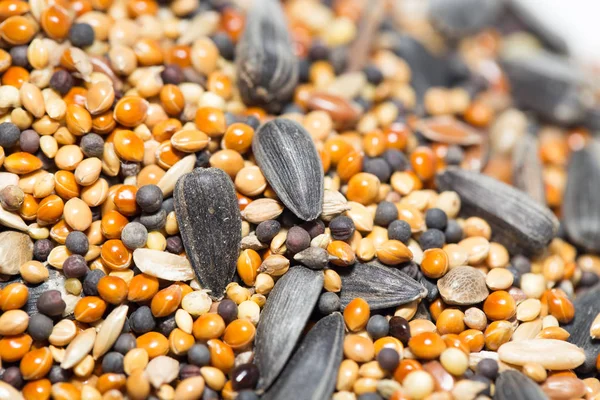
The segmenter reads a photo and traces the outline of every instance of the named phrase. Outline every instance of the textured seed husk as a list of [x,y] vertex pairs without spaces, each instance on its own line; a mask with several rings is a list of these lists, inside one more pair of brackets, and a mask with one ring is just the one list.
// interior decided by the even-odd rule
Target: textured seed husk
[[319,247],[310,247],[294,255],[294,259],[302,264],[307,267],[314,270],[321,270],[325,268],[328,264],[329,260],[329,256],[328,252],[324,249]]
[[360,297],[368,303],[371,310],[376,310],[399,306],[423,298],[427,295],[427,291],[423,285],[410,277],[405,273],[397,269],[388,267],[376,261],[373,261],[365,264],[356,262],[352,267],[337,270],[342,280],[342,289],[340,293],[341,305],[343,310],[354,298]]
[[313,142],[308,132],[297,122],[282,118],[278,118],[263,125],[256,133],[252,146],[253,151],[256,161],[267,180],[281,201],[296,215],[303,220],[308,221],[316,219],[322,211],[324,191],[323,180],[323,171],[321,161]]
[[284,14],[279,1],[273,0],[256,0],[253,4],[247,16],[244,32],[236,49],[237,80],[241,98],[247,106],[261,106],[272,112],[278,112],[291,97],[298,80],[298,62],[294,53]]
[[600,283],[577,296],[573,303],[574,306],[577,311],[573,320],[563,327],[572,335],[568,338],[568,342],[572,343],[583,349],[586,355],[586,362],[579,368],[584,372],[588,372],[595,371],[596,358],[600,352],[600,341],[594,340],[590,337],[590,328],[597,314],[600,313],[600,296],[598,296],[600,289]]
[[146,274],[162,279],[170,281],[188,281],[194,278],[195,275],[190,263],[186,257],[157,250],[142,248],[138,248],[133,253],[133,259],[135,264],[140,271]]
[[342,347],[344,335],[344,322],[340,313],[334,313],[317,322],[304,338],[298,349],[287,364],[283,371],[272,387],[262,396],[262,400],[291,399],[301,400],[322,399],[329,399],[333,393],[338,369],[342,359],[343,352]]
[[116,341],[122,330],[126,320],[129,307],[125,305],[120,305],[112,311],[110,313],[103,322],[95,341],[92,354],[95,360],[97,359],[109,351]]
[[461,38],[468,35],[476,33],[482,29],[492,24],[502,9],[502,3],[492,0],[456,0],[449,2],[442,0],[434,0],[429,3],[429,16],[433,25],[439,30],[447,36],[454,38]]
[[10,212],[3,209],[0,204],[0,224],[9,228],[16,229],[22,231],[27,231],[27,225],[20,216],[15,213]]
[[513,155],[513,185],[527,194],[533,199],[542,205],[546,205],[545,189],[542,174],[542,164],[539,155],[539,149],[537,137],[531,133],[526,133],[517,143]]
[[261,375],[258,385],[258,390],[265,390],[269,388],[283,369],[293,350],[317,301],[323,285],[323,274],[319,271],[313,271],[301,266],[297,266],[290,269],[282,278],[278,280],[270,294],[262,312],[259,324],[257,328],[255,344],[255,363],[259,368]]
[[452,269],[443,277],[437,281],[438,290],[444,301],[449,304],[466,305],[478,304],[486,299],[489,293],[485,282],[485,278],[479,270],[469,266],[460,266]]
[[600,252],[600,199],[597,191],[600,184],[600,161],[597,157],[600,153],[600,144],[597,140],[593,140],[583,149],[573,153],[569,162],[567,183],[564,196],[563,211],[565,228],[569,237],[574,243],[591,252]]
[[92,349],[96,338],[96,332],[95,328],[89,328],[79,334],[71,341],[66,349],[63,360],[61,363],[61,368],[65,369],[69,369],[73,367],[87,356]]
[[241,220],[233,183],[229,177],[224,171],[214,168],[198,169],[184,176],[177,182],[174,194],[176,214],[180,232],[185,249],[196,276],[202,287],[211,291],[214,298],[221,298],[227,285],[232,279],[235,272],[241,237]]
[[468,216],[477,216],[486,220],[492,228],[493,235],[492,240],[503,244],[511,254],[517,254],[534,255],[540,253],[555,236],[558,229],[558,221],[552,212],[546,207],[540,204],[521,191],[490,177],[475,172],[462,170],[457,168],[449,168],[437,176],[437,183],[440,190],[455,190],[461,198],[461,214]]
[[20,266],[24,263],[32,260],[33,254],[33,243],[29,235],[14,231],[7,231],[3,232],[0,232],[0,273],[10,275],[18,274]]
[[502,372],[496,381],[496,388],[494,398],[496,400],[545,400],[547,397],[538,385],[532,380],[520,372],[515,370],[511,370]]

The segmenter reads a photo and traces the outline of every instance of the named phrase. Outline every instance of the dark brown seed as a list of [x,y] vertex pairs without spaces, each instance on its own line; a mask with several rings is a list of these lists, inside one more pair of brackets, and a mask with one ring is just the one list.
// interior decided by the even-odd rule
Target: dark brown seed
[[314,270],[321,270],[325,268],[328,264],[329,260],[329,256],[328,252],[324,249],[320,247],[312,247],[312,246],[294,255],[294,259],[302,264],[307,267]]
[[517,144],[513,154],[513,185],[528,194],[533,199],[541,204],[546,205],[545,189],[542,174],[542,165],[539,156],[538,138],[533,133],[526,133]]
[[587,250],[595,253],[600,250],[600,199],[597,192],[600,182],[600,162],[598,158],[600,151],[600,144],[594,139],[583,149],[572,154],[568,169],[567,185],[565,190],[563,207],[564,223],[569,238],[576,244]]
[[313,271],[299,265],[290,269],[282,278],[278,280],[270,294],[262,312],[256,334],[255,347],[255,363],[259,368],[261,375],[258,385],[258,389],[265,390],[269,388],[283,369],[292,352],[319,297],[323,284],[323,274],[319,271]]
[[340,313],[336,312],[320,320],[308,333],[301,342],[300,346],[270,390],[262,396],[263,400],[287,399],[306,400],[331,398],[333,393],[338,369],[342,359],[343,352],[342,348],[344,335],[344,321]]
[[354,299],[358,297],[362,298],[368,303],[371,310],[381,309],[398,306],[409,303],[415,300],[423,298],[427,295],[427,291],[423,285],[410,277],[403,272],[396,269],[385,266],[375,261],[366,264],[356,263],[351,267],[338,271],[342,281],[342,288],[340,294],[342,310]]
[[264,124],[256,133],[252,146],[256,161],[267,180],[279,198],[295,215],[307,222],[316,219],[322,210],[323,198],[323,171],[320,159],[312,139],[306,130],[296,122],[281,117]]
[[236,49],[237,79],[240,94],[245,104],[251,106],[261,106],[272,112],[278,112],[291,97],[298,80],[298,64],[288,30],[285,17],[279,1],[273,0],[260,0],[254,2],[252,7],[247,16],[244,32]]
[[509,370],[500,374],[499,378],[496,381],[496,387],[494,399],[501,400],[546,400],[547,397],[535,382],[520,372],[515,370]]
[[492,228],[492,240],[499,242],[505,246],[511,254],[517,254],[534,255],[540,253],[555,236],[558,229],[558,221],[551,211],[531,198],[521,191],[492,178],[476,172],[467,171],[452,167],[439,174],[437,178],[437,183],[440,190],[452,190],[457,192],[461,199],[462,206],[461,213],[466,216],[476,216],[484,218]]
[[234,187],[232,181],[224,171],[214,168],[197,169],[178,180],[174,193],[176,215],[183,243],[195,273],[202,287],[210,290],[213,298],[221,298],[227,285],[232,279],[235,272],[241,236],[241,220]]

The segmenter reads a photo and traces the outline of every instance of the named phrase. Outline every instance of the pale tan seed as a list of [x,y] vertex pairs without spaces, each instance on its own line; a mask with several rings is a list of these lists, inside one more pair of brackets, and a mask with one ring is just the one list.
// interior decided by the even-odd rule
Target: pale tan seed
[[56,156],[58,149],[58,144],[56,140],[53,136],[42,136],[40,139],[40,148],[45,155],[49,158],[52,159]]
[[337,272],[332,269],[324,269],[324,289],[329,292],[338,292],[341,290],[342,284],[341,278]]
[[514,278],[512,274],[509,270],[502,268],[496,268],[489,271],[486,276],[486,283],[488,287],[492,290],[505,290],[511,287],[513,282]]
[[480,309],[475,307],[470,307],[465,311],[463,321],[465,325],[472,329],[476,329],[482,331],[484,331],[487,325],[487,317],[484,312]]
[[452,191],[446,191],[439,194],[436,202],[435,207],[443,210],[447,214],[448,218],[455,218],[458,214],[460,210],[461,206],[461,202],[460,198],[456,192]]
[[66,222],[72,229],[80,231],[84,231],[89,228],[92,222],[92,214],[90,209],[88,205],[82,200],[78,198],[72,198],[65,203],[64,208],[64,218]]
[[351,207],[343,194],[336,190],[325,190],[324,193],[322,213],[319,217],[325,221],[330,221],[335,217],[350,209]]
[[468,255],[468,261],[469,265],[476,265],[480,263],[485,260],[489,253],[490,247],[490,243],[486,238],[479,236],[467,238],[459,242],[459,246],[463,247],[467,251]]
[[95,328],[89,328],[79,334],[71,341],[66,349],[63,360],[61,363],[61,368],[65,369],[69,369],[73,367],[85,358],[93,348],[96,337],[96,332]]
[[42,263],[38,261],[33,260],[24,263],[20,266],[19,271],[23,279],[27,282],[33,284],[38,284],[45,281],[49,278],[49,273],[47,268]]
[[96,115],[108,110],[113,104],[115,97],[115,93],[113,87],[112,82],[100,81],[93,84],[88,90],[85,105],[90,114]]
[[45,107],[44,100],[41,93],[40,89],[36,86],[28,82],[24,82],[20,89],[20,97],[21,103],[26,110],[32,114],[35,118],[41,118],[45,113]]
[[225,374],[219,369],[214,367],[207,366],[200,368],[200,373],[204,379],[207,386],[214,390],[218,391],[222,390],[225,384],[226,380]]
[[171,138],[171,143],[174,148],[181,151],[190,153],[199,151],[205,148],[208,144],[210,139],[206,134],[198,130],[186,129],[182,129],[174,134]]
[[29,322],[29,316],[25,311],[16,309],[17,310],[9,310],[5,312],[0,317],[0,335],[5,336],[9,336],[18,335],[22,333],[27,329]]
[[491,242],[489,252],[485,262],[488,267],[493,268],[503,268],[508,265],[510,256],[507,250],[504,246],[500,244],[495,242]]
[[191,334],[192,332],[193,320],[190,314],[186,311],[182,309],[178,309],[175,314],[175,320],[177,327],[186,333]]
[[174,393],[174,398],[179,400],[192,400],[200,398],[204,390],[205,384],[204,379],[200,376],[196,376],[182,380],[178,385]]
[[109,176],[113,177],[118,175],[120,168],[120,160],[116,153],[113,143],[104,143],[104,149],[102,159],[102,169],[103,173]]
[[512,335],[512,341],[520,341],[524,340],[533,339],[537,336],[542,329],[542,321],[538,319],[530,321],[524,322],[519,325]]
[[449,268],[451,269],[455,267],[467,265],[468,261],[468,253],[466,249],[462,247],[457,244],[448,244],[443,247],[443,251],[444,250],[448,256],[449,264]]
[[97,181],[102,170],[102,161],[95,157],[90,157],[92,158],[87,158],[80,163],[75,170],[74,175],[77,183],[82,186],[89,186],[93,184]]
[[386,375],[386,371],[382,369],[377,361],[372,361],[361,365],[359,369],[359,376],[362,377],[371,378],[379,380],[384,378]]
[[261,222],[272,219],[276,219],[283,211],[283,206],[276,200],[267,198],[263,198],[252,201],[242,212],[242,217],[250,223],[258,224]]
[[411,320],[415,315],[417,311],[420,300],[416,300],[411,302],[404,305],[399,306],[394,313],[394,316],[399,316],[404,318],[408,320]]
[[266,273],[274,277],[281,276],[287,272],[290,266],[290,262],[288,258],[278,254],[272,254],[264,260],[259,268],[259,272]]
[[63,264],[67,257],[69,257],[71,254],[64,245],[60,245],[53,248],[48,256],[47,260],[50,265],[58,269],[62,269]]
[[354,361],[350,359],[346,359],[341,362],[338,372],[338,375],[336,385],[336,390],[340,391],[351,390],[355,382],[358,378],[359,368],[358,364]]
[[99,178],[92,184],[88,186],[82,187],[80,196],[82,200],[90,207],[95,207],[101,205],[107,199],[109,190],[109,186],[107,181],[103,178]]
[[490,240],[491,236],[491,228],[487,222],[483,219],[479,217],[470,217],[465,220],[463,227],[463,231],[466,237],[471,237],[480,236]]
[[44,175],[37,179],[35,184],[33,188],[33,196],[39,199],[44,198],[50,195],[54,192],[55,184],[54,174],[49,173]]
[[102,326],[98,332],[98,335],[94,344],[93,351],[93,356],[96,360],[107,352],[113,345],[116,341],[124,325],[129,307],[126,305],[120,305],[112,311],[110,313],[103,322]]
[[171,357],[165,356],[158,356],[150,361],[145,369],[146,375],[153,386],[158,389],[164,384],[169,383],[176,379],[179,372],[179,362]]
[[[95,362],[92,356],[88,354],[76,365],[73,369],[74,374],[79,377],[88,377],[92,373],[95,366]],[[82,392],[82,400],[83,398],[83,390]],[[98,392],[98,396],[100,395]]]
[[542,295],[546,288],[546,283],[544,277],[540,274],[530,273],[526,273],[521,276],[521,289],[525,294],[528,298],[532,298],[539,299]]
[[373,216],[365,206],[359,203],[355,202],[348,202],[350,209],[346,212],[346,216],[352,219],[357,230],[361,232],[372,232],[374,224]]
[[535,319],[539,316],[541,309],[541,303],[538,299],[534,299],[530,298],[520,303],[517,307],[516,316],[519,321],[531,321]]
[[123,360],[124,370],[126,374],[130,375],[137,369],[144,370],[148,364],[149,360],[149,356],[146,350],[142,348],[135,348],[127,352]]
[[48,340],[52,345],[57,346],[66,346],[74,339],[77,334],[77,328],[75,324],[72,320],[63,319],[57,323],[54,327],[50,336]]

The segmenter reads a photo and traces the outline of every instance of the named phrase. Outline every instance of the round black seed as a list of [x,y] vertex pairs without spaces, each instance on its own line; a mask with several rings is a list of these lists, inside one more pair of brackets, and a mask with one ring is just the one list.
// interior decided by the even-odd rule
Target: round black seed
[[595,285],[599,280],[599,278],[597,274],[591,271],[583,271],[581,275],[581,278],[579,282],[579,286],[584,287],[591,287]]
[[490,397],[491,395],[491,380],[488,378],[484,376],[479,374],[474,374],[470,379],[470,380],[483,383],[487,386],[478,393],[478,394],[483,396],[487,396]]
[[193,365],[200,367],[207,366],[210,362],[210,352],[207,346],[203,344],[195,344],[189,349],[187,354],[188,362]]
[[139,222],[143,225],[150,231],[156,231],[161,229],[165,226],[166,222],[167,214],[165,210],[161,209],[156,212],[150,214],[144,213],[139,217]]
[[378,393],[374,392],[368,392],[362,394],[357,397],[357,400],[383,400],[383,399]]
[[325,315],[328,315],[336,311],[340,311],[340,305],[341,305],[339,296],[335,293],[331,292],[325,292],[320,295],[318,303],[318,308],[321,313]]
[[391,240],[398,240],[406,244],[409,240],[411,238],[412,232],[410,225],[406,221],[402,220],[395,220],[389,224],[388,229],[388,238]]
[[395,349],[389,348],[384,348],[377,354],[377,360],[379,364],[384,370],[393,371],[398,365],[400,361],[400,357],[398,353]]
[[376,176],[382,183],[389,181],[392,173],[392,170],[389,164],[382,158],[372,158],[364,161],[363,168],[363,172],[370,173]]
[[141,168],[139,163],[126,161],[121,161],[120,168],[120,173],[123,178],[135,176],[140,172]]
[[401,266],[401,271],[405,273],[410,277],[413,279],[417,280],[417,281],[421,279],[422,275],[421,270],[419,265],[414,262],[410,262],[405,264],[406,265]]
[[492,359],[483,359],[477,364],[476,371],[477,373],[491,380],[495,380],[497,376],[499,371],[499,367],[497,361]]
[[215,33],[211,38],[214,43],[218,49],[221,56],[227,60],[233,60],[235,55],[235,45],[230,37],[227,33],[223,32]]
[[83,283],[83,291],[86,296],[98,296],[98,292],[97,288],[99,280],[106,275],[104,272],[98,269],[96,269],[89,272],[86,276]]
[[507,269],[513,276],[513,285],[517,287],[520,287],[520,280],[522,275],[520,271],[519,271],[515,268],[513,266],[509,265],[507,268]]
[[166,84],[171,84],[178,85],[183,82],[185,78],[182,69],[178,65],[174,64],[168,64],[161,73],[161,77],[165,85]]
[[445,243],[445,236],[443,232],[437,229],[429,229],[422,233],[419,239],[419,243],[424,251],[429,249],[436,248],[442,248]]
[[51,383],[53,384],[61,382],[67,382],[71,379],[73,374],[71,370],[67,370],[62,368],[58,365],[53,365],[47,376]]
[[238,391],[246,389],[254,389],[258,382],[259,376],[259,372],[258,367],[254,364],[247,363],[238,366],[234,368],[231,374],[232,378],[231,379],[232,387],[234,391]]
[[21,132],[19,140],[19,145],[22,151],[28,153],[35,154],[39,150],[40,144],[40,137],[33,129],[28,129]]
[[293,213],[288,209],[285,209],[280,217],[280,221],[283,227],[290,228],[297,225],[300,225],[302,221]]
[[257,394],[252,390],[242,390],[238,392],[238,394],[235,399],[238,400],[258,400],[259,398]]
[[457,166],[461,164],[464,158],[464,152],[460,146],[456,145],[451,145],[453,146],[449,146],[445,159],[447,164],[449,165],[453,165]]
[[48,239],[40,239],[42,240],[37,240],[34,244],[33,256],[35,260],[42,262],[46,261],[49,254],[54,247],[53,243]]
[[363,70],[366,76],[368,82],[372,84],[373,85],[378,85],[382,82],[384,78],[382,73],[380,69],[376,66],[371,64],[372,65],[367,65]]
[[324,60],[329,59],[329,49],[326,44],[319,40],[314,40],[309,50],[308,55],[309,59],[313,61]]
[[136,333],[141,334],[146,333],[154,329],[156,325],[156,323],[152,314],[150,307],[146,306],[140,306],[137,310],[133,312],[129,318],[130,326],[132,330]]
[[27,53],[28,49],[28,45],[23,45],[21,46],[15,46],[10,49],[10,54],[12,62],[12,65],[22,67],[27,69],[30,65],[29,64]]
[[197,376],[201,374],[201,370],[199,366],[188,364],[182,364],[180,365],[179,374],[179,379],[182,380],[192,377]]
[[183,245],[182,240],[180,236],[172,236],[166,239],[166,250],[171,253],[176,254],[180,254],[183,250]]
[[101,159],[103,154],[104,148],[104,141],[100,135],[93,133],[89,133],[82,137],[80,143],[80,147],[82,151],[86,157],[95,157]]
[[159,210],[160,210],[163,202],[163,195],[161,189],[157,185],[151,184],[140,187],[136,194],[136,202],[145,213],[154,213]]
[[[396,206],[392,202],[386,201],[381,201],[377,206],[374,219],[375,224],[379,226],[386,227],[398,219],[398,210]],[[410,225],[409,228],[410,231]]]
[[66,258],[63,264],[63,271],[64,275],[68,278],[75,278],[79,279],[85,276],[89,270],[86,262],[83,256],[77,254],[73,254]]
[[389,322],[384,316],[380,315],[374,315],[369,318],[366,329],[369,334],[374,341],[380,338],[388,335],[389,329]]
[[18,366],[7,367],[2,376],[1,380],[7,383],[17,389],[21,388],[23,384],[23,377]]
[[319,219],[317,220],[311,221],[303,223],[301,227],[307,231],[312,239],[325,232],[325,225],[323,221]]
[[65,243],[67,249],[72,253],[83,256],[88,252],[89,248],[89,241],[87,237],[83,232],[79,231],[71,231],[67,236]]
[[211,153],[207,150],[203,150],[195,153],[196,157],[195,168],[204,168],[209,166],[210,162]]
[[136,347],[136,338],[133,334],[129,333],[123,333],[119,335],[113,347],[113,350],[124,355],[128,352]]
[[160,319],[157,326],[157,331],[166,337],[168,337],[171,333],[177,326],[175,319],[174,314],[170,315],[170,316]]
[[54,316],[58,316],[62,314],[66,307],[66,304],[62,298],[61,293],[57,290],[48,290],[40,295],[40,296],[37,300],[37,307],[39,312],[51,317]]
[[438,208],[431,208],[426,211],[425,218],[426,224],[428,229],[437,229],[443,231],[446,227],[448,220],[446,213],[442,210]]
[[449,220],[444,231],[446,243],[456,243],[460,242],[463,238],[463,230],[456,220]]
[[142,224],[138,222],[129,222],[123,229],[121,233],[121,239],[124,245],[130,249],[135,249],[143,247],[146,243],[148,235],[148,231],[146,227]]
[[237,304],[233,301],[229,299],[223,299],[219,304],[217,308],[217,313],[222,317],[226,324],[228,324],[233,320],[237,319],[238,309]]
[[63,96],[67,94],[74,84],[74,79],[68,71],[61,69],[55,72],[52,76],[49,83],[51,88],[59,92]]
[[393,316],[389,321],[389,335],[396,338],[402,342],[404,346],[407,346],[409,341],[411,337],[410,331],[410,327],[407,320],[405,318],[397,316]]
[[352,219],[346,216],[339,216],[334,218],[330,222],[329,226],[331,233],[331,235],[334,240],[347,240],[351,238],[355,231],[355,227],[354,223]]
[[270,243],[273,238],[277,235],[281,228],[281,224],[276,220],[267,220],[258,224],[255,231],[258,240],[263,243]]
[[[218,392],[205,386],[202,396],[201,400],[220,400],[222,399]],[[248,392],[255,393],[252,391],[243,391],[238,393],[238,395],[234,398],[237,400],[244,400],[239,395],[243,392]],[[254,399],[258,400],[258,396]]]
[[117,373],[119,374],[124,372],[124,364],[123,366],[124,355],[116,351],[112,351],[104,355],[102,362],[102,367],[103,373]]
[[293,226],[288,232],[286,240],[286,244],[287,250],[293,253],[297,253],[309,247],[311,239],[309,234],[304,229],[299,226]]
[[303,83],[305,83],[309,81],[310,77],[310,64],[308,60],[306,59],[300,59],[298,63],[298,73],[299,81]]
[[511,259],[511,263],[516,269],[522,273],[527,273],[531,272],[531,264],[527,257],[526,257],[522,255],[516,255]]
[[36,313],[30,317],[28,328],[28,333],[34,340],[39,341],[43,341],[47,340],[50,336],[52,332],[54,324],[52,320],[48,317],[40,313]]
[[6,149],[10,148],[16,145],[20,137],[21,132],[18,127],[14,124],[10,122],[4,122],[0,124],[0,146]]
[[82,48],[87,47],[93,44],[95,38],[95,34],[93,28],[89,24],[85,23],[77,23],[72,25],[69,31],[69,39],[72,45],[78,47]]
[[409,167],[409,162],[406,156],[401,151],[394,149],[387,149],[382,155],[383,159],[389,164],[393,171],[404,171]]

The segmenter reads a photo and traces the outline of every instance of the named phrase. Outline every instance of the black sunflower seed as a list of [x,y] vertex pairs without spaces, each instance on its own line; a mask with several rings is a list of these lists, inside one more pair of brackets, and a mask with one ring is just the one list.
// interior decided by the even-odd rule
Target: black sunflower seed
[[502,372],[496,382],[496,388],[494,396],[494,400],[545,400],[548,398],[537,384],[532,380],[520,372],[515,370],[507,370],[509,371]]

